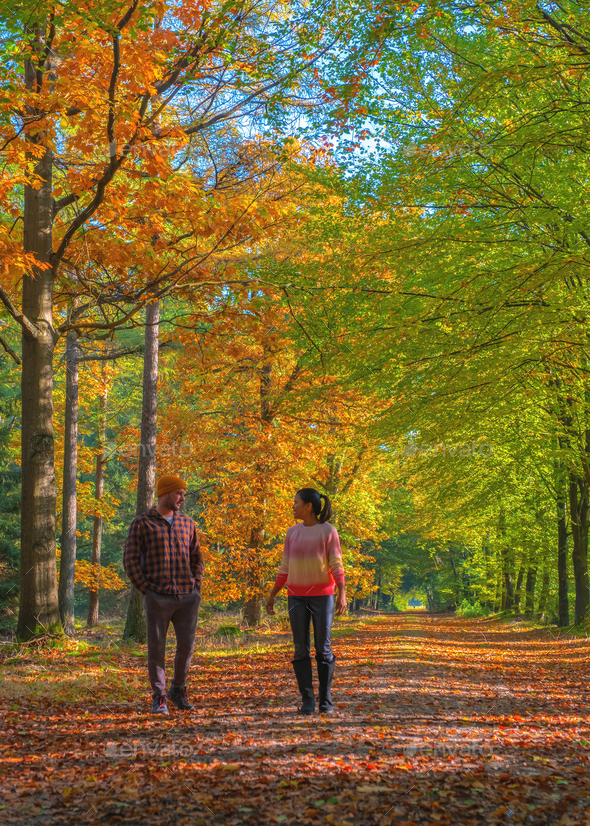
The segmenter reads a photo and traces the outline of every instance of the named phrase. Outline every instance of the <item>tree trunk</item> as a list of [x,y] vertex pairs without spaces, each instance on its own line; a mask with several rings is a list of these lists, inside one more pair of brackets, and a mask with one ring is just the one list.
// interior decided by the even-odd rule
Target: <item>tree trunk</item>
[[243,609],[243,620],[246,625],[250,627],[255,627],[260,625],[262,604],[263,600],[262,595],[249,598],[244,604]]
[[431,586],[427,585],[426,584],[425,589],[428,603],[429,611],[434,612],[436,608],[435,603],[434,597],[432,591]]
[[579,624],[587,615],[589,606],[588,579],[588,539],[589,513],[588,490],[585,480],[570,472],[569,491],[570,517],[572,529],[572,557],[575,587],[575,625]]
[[482,604],[490,610],[494,610],[493,594],[494,584],[492,578],[492,571],[490,561],[489,538],[489,534],[487,538],[482,540],[482,549],[484,557],[485,571],[485,595],[486,593],[485,599]]
[[255,492],[259,495],[258,506],[254,515],[255,524],[252,526],[249,545],[249,551],[245,578],[248,592],[242,611],[244,623],[250,627],[255,627],[260,624],[262,607],[264,595],[264,578],[262,574],[260,552],[264,542],[265,534],[265,505],[263,484],[260,478],[258,488]]
[[[156,484],[156,448],[157,426],[158,376],[159,301],[155,301],[147,305],[146,314],[141,435],[138,467],[138,481],[136,507],[136,514],[147,512],[153,506]],[[133,639],[139,643],[145,643],[147,638],[145,615],[141,593],[133,587],[128,609],[124,635],[124,639]]]
[[71,331],[67,334],[66,353],[66,384],[63,483],[62,526],[60,570],[58,595],[61,620],[66,634],[72,636],[75,632],[74,603],[75,568],[76,553],[77,493],[76,487],[77,475],[78,404],[78,337],[76,331]]
[[514,585],[513,581],[514,567],[514,553],[509,545],[509,541],[506,535],[506,518],[503,508],[499,516],[499,529],[501,545],[503,585],[502,598],[502,610],[511,610],[514,604]]
[[[100,409],[98,447],[99,451],[96,458],[95,485],[95,500],[99,510],[104,491],[106,424],[107,416],[107,402],[108,392],[105,380],[104,361],[102,368],[103,387],[100,396]],[[92,562],[95,574],[95,587],[90,590],[89,608],[87,624],[90,628],[98,623],[99,605],[100,571],[101,556],[102,526],[103,521],[101,515],[95,514],[94,518],[93,529]]]
[[541,616],[545,613],[549,596],[550,577],[550,573],[547,567],[544,570],[542,579],[541,590],[539,601],[538,610],[539,615]]
[[[261,551],[264,544],[266,533],[266,475],[267,471],[265,461],[256,464],[255,476],[253,488],[255,503],[250,534],[249,549],[245,578],[247,593],[242,612],[244,624],[254,628],[260,624],[265,585],[262,564]],[[270,395],[272,380],[272,363],[265,362],[260,372],[260,413],[262,434],[263,440],[274,418],[274,413],[270,399]]]
[[525,568],[523,565],[521,565],[518,572],[517,578],[516,589],[514,599],[514,606],[517,611],[520,611],[521,601],[522,586],[524,578]]
[[558,620],[560,627],[565,627],[569,625],[569,610],[567,556],[567,518],[566,513],[565,490],[560,488],[556,502],[557,514],[558,550],[557,566],[558,570]]
[[525,614],[528,616],[532,616],[534,612],[534,597],[537,574],[537,569],[536,565],[529,565],[527,572],[525,590]]
[[514,604],[514,587],[513,585],[511,563],[508,549],[506,548],[503,561],[504,565],[503,571],[504,577],[503,609],[509,610],[513,608]]
[[455,581],[456,579],[457,581],[458,577],[458,576],[452,550],[452,546],[450,542],[449,541],[448,547],[448,551],[451,565]]
[[[22,470],[20,600],[17,639],[23,641],[48,633],[62,633],[58,596],[56,558],[56,492],[54,458],[53,406],[53,365],[54,335],[52,313],[54,272],[34,265],[23,278],[22,296],[22,313],[29,323],[23,326],[21,382],[22,449],[21,464]],[[38,263],[50,263],[52,252],[53,201],[52,196],[52,151],[43,144],[47,137],[43,131],[32,131],[24,135],[28,149],[27,154],[35,175],[35,185],[25,185],[23,225],[25,253],[34,253]],[[32,92],[39,92],[42,58],[35,57],[25,62],[26,86]],[[44,33],[40,30],[28,32],[34,55],[44,53]],[[28,107],[28,114],[32,121],[40,114]]]
[[[502,563],[501,558],[497,567],[497,572],[495,580],[494,610],[494,611],[503,610],[503,579],[501,567]],[[496,557],[498,557],[498,551],[496,551]]]

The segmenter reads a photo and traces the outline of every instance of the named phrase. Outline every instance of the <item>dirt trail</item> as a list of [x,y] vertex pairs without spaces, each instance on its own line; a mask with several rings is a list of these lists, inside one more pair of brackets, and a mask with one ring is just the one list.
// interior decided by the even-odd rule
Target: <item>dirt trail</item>
[[[590,824],[590,801],[588,641],[481,622],[418,613],[375,617],[359,630],[338,638],[334,646],[338,659],[334,693],[338,715],[307,718],[297,716],[289,650],[220,657],[197,657],[189,690],[199,713],[152,717],[141,691],[130,699],[109,691],[108,679],[98,680],[83,703],[48,700],[3,706],[0,814],[19,824],[101,823],[156,824],[365,824],[561,824]],[[143,659],[128,665],[139,685],[145,680]]]

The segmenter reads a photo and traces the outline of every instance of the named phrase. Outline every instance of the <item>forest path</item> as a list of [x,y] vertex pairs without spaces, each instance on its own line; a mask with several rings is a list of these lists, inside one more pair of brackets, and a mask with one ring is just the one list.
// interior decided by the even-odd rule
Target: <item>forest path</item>
[[[406,824],[544,824],[590,824],[590,801],[588,640],[490,623],[415,612],[374,618],[355,630],[337,630],[334,647],[338,660],[333,694],[339,714],[307,718],[296,715],[290,648],[196,656],[189,691],[198,712],[158,717],[145,713],[145,660],[138,656],[124,659],[120,652],[93,658],[96,672],[87,687],[87,701],[75,700],[60,700],[59,690],[34,702],[3,702],[0,814],[19,824],[222,824]],[[74,665],[56,660],[53,666],[57,687]],[[112,683],[122,673],[127,691],[113,693]]]

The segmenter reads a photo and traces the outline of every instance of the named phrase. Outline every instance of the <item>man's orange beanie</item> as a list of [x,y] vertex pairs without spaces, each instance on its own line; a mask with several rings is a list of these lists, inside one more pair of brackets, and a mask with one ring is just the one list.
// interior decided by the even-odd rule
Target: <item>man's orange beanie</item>
[[174,475],[164,475],[157,481],[157,496],[159,497],[171,492],[181,489],[186,490],[186,482],[179,477]]

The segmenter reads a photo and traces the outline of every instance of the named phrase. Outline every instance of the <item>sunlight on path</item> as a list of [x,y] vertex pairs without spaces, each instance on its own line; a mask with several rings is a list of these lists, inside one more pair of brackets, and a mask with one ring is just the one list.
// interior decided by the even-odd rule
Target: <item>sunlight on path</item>
[[338,659],[334,695],[338,715],[308,718],[297,717],[289,651],[197,659],[189,690],[198,707],[198,714],[173,713],[166,719],[149,716],[143,696],[130,703],[29,703],[5,712],[2,758],[2,811],[18,824],[104,823],[211,824],[309,823],[318,824],[532,824],[590,824],[588,641],[553,636],[547,631],[521,631],[487,621],[461,621],[447,615],[408,614],[376,617],[334,643]]

